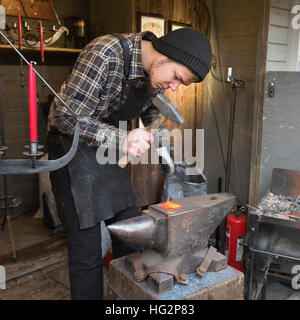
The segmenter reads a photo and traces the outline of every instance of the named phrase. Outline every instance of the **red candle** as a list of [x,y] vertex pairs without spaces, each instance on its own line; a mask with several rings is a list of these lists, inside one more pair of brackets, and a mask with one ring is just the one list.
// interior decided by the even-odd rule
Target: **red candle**
[[42,22],[40,20],[39,24],[40,30],[40,49],[41,59],[43,63],[44,61],[44,49],[43,34]]
[[22,28],[21,19],[20,8],[18,8],[18,25],[19,41],[19,46],[21,50],[22,44]]
[[29,69],[29,117],[30,137],[30,142],[37,142],[37,99],[36,82],[36,78],[35,74],[33,70],[32,62],[30,62]]

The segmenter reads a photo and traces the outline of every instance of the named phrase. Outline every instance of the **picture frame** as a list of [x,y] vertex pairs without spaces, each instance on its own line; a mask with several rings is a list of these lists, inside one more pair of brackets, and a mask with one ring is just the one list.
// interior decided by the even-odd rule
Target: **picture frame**
[[166,32],[166,19],[164,19],[162,15],[149,14],[141,13],[137,13],[137,31],[139,32],[150,31],[152,32],[158,37],[164,36]]
[[175,21],[173,21],[169,20],[168,23],[168,32],[169,32],[182,28],[192,28],[192,25],[179,22]]

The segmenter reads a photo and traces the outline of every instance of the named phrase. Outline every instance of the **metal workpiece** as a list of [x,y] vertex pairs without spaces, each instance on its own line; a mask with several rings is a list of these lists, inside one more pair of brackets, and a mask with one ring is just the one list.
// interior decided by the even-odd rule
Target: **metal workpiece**
[[[226,216],[236,206],[236,200],[234,196],[228,193],[218,194],[203,195],[177,200],[173,202],[182,206],[177,210],[173,209],[165,210],[157,205],[153,205],[140,216],[112,224],[108,226],[108,230],[117,237],[122,240],[137,247],[144,247],[144,251],[129,255],[126,260],[126,267],[129,272],[133,272],[135,276],[136,281],[141,282],[147,279],[148,285],[157,292],[167,291],[172,289],[174,285],[171,278],[175,277],[176,282],[183,285],[188,285],[188,274],[195,272],[202,262],[207,260],[208,248],[208,241],[213,232]],[[227,259],[221,253],[216,253],[211,258],[205,269],[201,274],[203,277],[206,271],[213,272],[217,272],[227,267]]]

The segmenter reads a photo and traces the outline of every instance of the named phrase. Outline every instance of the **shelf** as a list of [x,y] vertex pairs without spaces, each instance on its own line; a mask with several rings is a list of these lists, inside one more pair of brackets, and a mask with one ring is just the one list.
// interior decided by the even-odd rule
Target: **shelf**
[[[67,48],[49,47],[44,47],[44,51],[47,52],[56,53],[79,54],[81,51],[81,49]],[[40,51],[40,48],[32,48],[23,46],[23,48],[22,48],[24,52],[31,52],[35,53]],[[12,50],[13,49],[9,46],[11,45],[0,45],[0,49],[1,51],[4,50],[4,51],[8,50]],[[17,48],[19,47],[17,46],[16,46]]]

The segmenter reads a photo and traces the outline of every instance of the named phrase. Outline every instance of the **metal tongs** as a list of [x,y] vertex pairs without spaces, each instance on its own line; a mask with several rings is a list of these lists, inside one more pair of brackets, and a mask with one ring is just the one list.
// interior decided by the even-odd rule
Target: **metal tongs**
[[[62,157],[58,159],[54,160],[38,160],[35,158],[41,154],[32,152],[28,154],[32,159],[10,159],[0,160],[0,175],[13,174],[34,174],[42,172],[48,172],[60,169],[70,162],[74,156],[78,148],[80,128],[84,129],[88,124],[88,118],[79,118],[74,112],[62,99],[52,88],[40,74],[33,68],[33,70],[40,79],[57,98],[69,111],[77,120],[76,126],[73,139],[72,145],[69,151]],[[17,53],[26,64],[29,65],[31,64],[14,45],[10,41],[0,29],[0,34],[6,41]],[[7,149],[3,146],[3,150]]]

